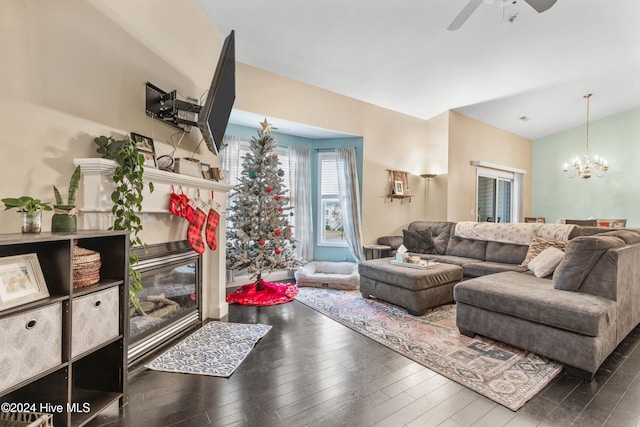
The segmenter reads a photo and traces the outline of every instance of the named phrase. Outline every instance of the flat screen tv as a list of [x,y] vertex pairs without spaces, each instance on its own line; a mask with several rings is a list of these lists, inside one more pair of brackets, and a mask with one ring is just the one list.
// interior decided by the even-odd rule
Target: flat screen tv
[[232,30],[225,40],[221,52],[213,78],[204,104],[198,115],[197,125],[209,150],[217,155],[222,143],[223,139],[235,98],[235,50],[234,31]]

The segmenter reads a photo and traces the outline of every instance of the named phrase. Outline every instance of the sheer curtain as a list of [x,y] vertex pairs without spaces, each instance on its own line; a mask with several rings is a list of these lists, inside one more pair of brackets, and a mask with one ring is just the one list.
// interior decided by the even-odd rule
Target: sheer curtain
[[359,185],[356,164],[355,149],[351,147],[349,148],[336,148],[337,157],[338,179],[340,197],[341,211],[345,236],[352,255],[357,262],[363,262],[365,259],[362,243]]
[[234,185],[237,183],[237,178],[240,172],[241,163],[240,154],[240,138],[232,135],[225,135],[224,137],[223,144],[220,150],[221,164],[221,169],[224,170],[225,175],[224,182]]
[[513,215],[512,222],[524,222],[523,207],[523,194],[524,174],[516,172],[514,174],[514,200]]
[[[240,156],[240,138],[232,135],[225,135],[220,151],[220,166],[225,174],[223,181],[236,186],[238,176],[240,172],[241,161]],[[229,283],[234,281],[235,273],[233,270],[226,270],[226,282]],[[227,206],[231,206],[231,191],[227,195]],[[226,229],[228,229],[230,225],[227,219],[226,222]]]
[[294,252],[296,256],[304,261],[308,261],[313,260],[314,251],[313,214],[312,210],[311,161],[311,149],[307,147],[302,147],[290,146],[288,150],[289,152],[289,173],[291,205],[293,206],[295,215],[293,216],[294,236],[297,242]]

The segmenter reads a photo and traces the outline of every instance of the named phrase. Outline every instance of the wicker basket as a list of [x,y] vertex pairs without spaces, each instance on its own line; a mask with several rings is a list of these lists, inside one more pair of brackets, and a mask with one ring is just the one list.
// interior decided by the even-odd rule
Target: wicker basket
[[53,427],[53,415],[51,414],[32,412],[0,412],[0,427]]
[[98,252],[79,247],[74,245],[73,262],[73,287],[78,288],[95,284],[100,281],[101,258]]

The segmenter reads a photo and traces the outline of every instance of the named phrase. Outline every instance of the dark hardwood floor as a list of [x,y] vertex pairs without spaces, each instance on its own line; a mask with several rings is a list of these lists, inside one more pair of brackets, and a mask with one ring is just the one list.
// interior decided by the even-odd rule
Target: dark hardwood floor
[[513,412],[456,383],[333,321],[298,302],[294,301],[283,305],[268,307],[231,306],[228,322],[261,323],[274,326],[229,379],[141,370],[129,378],[129,403],[123,408],[112,407],[88,425],[93,426],[328,426],[492,426],[640,426],[640,327],[633,331],[604,364],[591,383],[581,381],[563,373],[517,412]]

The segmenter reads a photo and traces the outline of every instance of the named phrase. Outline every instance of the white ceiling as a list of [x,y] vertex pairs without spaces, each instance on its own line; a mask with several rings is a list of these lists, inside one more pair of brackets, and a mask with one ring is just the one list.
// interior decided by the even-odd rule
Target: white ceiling
[[[449,109],[531,139],[535,139],[584,124],[586,119],[586,102],[582,96],[591,92],[591,121],[640,106],[640,0],[559,0],[549,11],[539,14],[522,0],[503,2],[486,0],[458,31],[447,31],[448,26],[469,0],[199,0],[223,37],[233,28],[236,32],[236,59],[240,62],[425,120]],[[506,18],[516,13],[516,19],[510,24]]]

